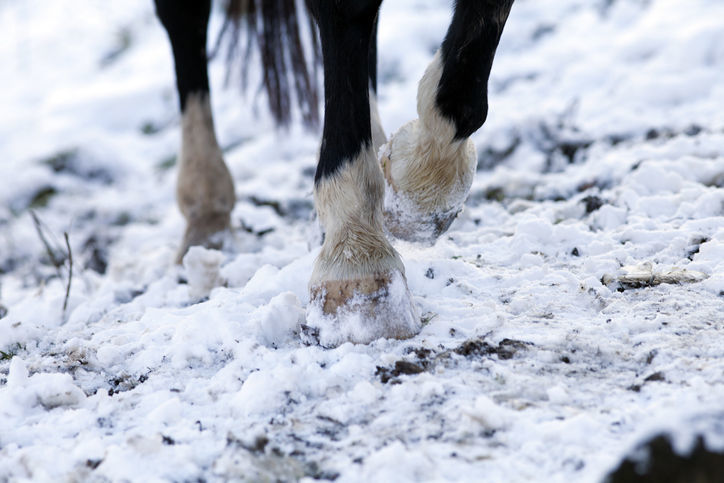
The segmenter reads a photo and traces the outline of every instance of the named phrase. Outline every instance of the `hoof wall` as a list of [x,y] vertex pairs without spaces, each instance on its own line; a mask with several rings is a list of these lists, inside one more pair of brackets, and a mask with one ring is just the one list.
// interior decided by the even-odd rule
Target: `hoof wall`
[[302,331],[302,338],[306,343],[334,347],[348,341],[355,343],[368,343],[381,338],[407,339],[416,335],[422,327],[403,274],[397,272],[388,274],[353,280],[327,281],[311,286],[311,298],[307,313],[307,322]]

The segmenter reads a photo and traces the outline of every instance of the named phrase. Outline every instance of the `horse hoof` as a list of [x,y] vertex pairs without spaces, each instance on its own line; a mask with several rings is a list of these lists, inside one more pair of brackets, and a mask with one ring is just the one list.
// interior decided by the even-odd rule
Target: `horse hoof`
[[176,256],[176,263],[181,264],[185,255],[191,246],[201,246],[208,249],[221,249],[230,233],[230,216],[226,213],[222,214],[220,213],[188,221],[186,229],[180,246]]
[[468,139],[445,142],[438,139],[415,120],[403,126],[381,150],[380,164],[386,181],[384,209],[385,226],[392,235],[399,239],[432,244],[446,231],[461,211],[473,180],[477,162],[474,144]]
[[381,338],[406,339],[414,336],[420,331],[421,325],[404,276],[399,270],[384,274],[351,280],[333,280],[310,285],[310,302],[307,312],[307,324],[302,332],[303,341],[310,344],[317,344],[327,347],[335,347],[346,341],[365,344]]

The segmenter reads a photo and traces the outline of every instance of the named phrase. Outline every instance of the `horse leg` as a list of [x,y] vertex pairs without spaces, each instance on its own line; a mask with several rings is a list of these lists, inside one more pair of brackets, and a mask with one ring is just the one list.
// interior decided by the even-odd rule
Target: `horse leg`
[[177,184],[177,203],[187,222],[185,233],[177,255],[179,263],[190,246],[199,245],[218,248],[221,244],[223,232],[230,228],[230,214],[235,202],[233,181],[224,160],[216,138],[209,97],[209,87],[206,50],[207,28],[212,0],[155,0],[157,14],[168,34],[172,47],[180,106],[182,114],[182,135]]
[[366,343],[378,338],[408,338],[419,332],[419,323],[406,283],[403,264],[398,254],[386,239],[383,228],[382,206],[384,193],[384,180],[375,155],[372,139],[369,94],[370,87],[368,53],[374,24],[381,0],[357,0],[353,2],[336,2],[317,0],[312,2],[311,9],[319,25],[325,76],[325,114],[323,136],[315,179],[314,195],[317,212],[325,234],[324,243],[315,263],[309,286],[311,297],[308,314],[308,323],[313,326],[318,322],[318,341],[323,345],[335,345],[347,340],[359,343]]
[[378,21],[379,15],[375,19],[368,52],[368,72],[370,84],[370,111],[372,135],[372,141],[374,153],[377,154],[380,147],[387,142],[387,138],[381,123],[381,119],[378,111],[377,100],[377,33]]
[[417,101],[418,119],[403,126],[392,138],[385,148],[380,161],[389,188],[385,203],[385,219],[388,230],[398,238],[416,241],[434,242],[439,235],[446,231],[461,209],[471,186],[477,163],[475,147],[468,137],[482,126],[488,114],[487,86],[495,52],[511,7],[514,0],[457,0],[452,21],[441,47],[419,83]]

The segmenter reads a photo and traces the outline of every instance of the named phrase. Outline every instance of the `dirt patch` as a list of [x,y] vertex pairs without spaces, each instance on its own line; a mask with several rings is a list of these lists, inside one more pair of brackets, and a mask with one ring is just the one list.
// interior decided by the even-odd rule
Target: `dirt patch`
[[465,342],[453,350],[454,353],[470,358],[477,358],[495,355],[501,360],[507,360],[512,358],[517,352],[525,350],[532,344],[528,342],[510,339],[507,338],[500,341],[497,346],[492,345],[482,339],[472,339]]
[[375,375],[380,377],[381,382],[384,383],[398,384],[402,381],[397,376],[406,375],[412,375],[421,373],[425,371],[425,368],[412,362],[401,360],[397,360],[392,368],[377,366]]
[[389,367],[377,366],[375,375],[379,377],[382,383],[398,384],[402,382],[401,376],[418,374],[431,371],[439,364],[457,364],[453,359],[453,355],[459,355],[471,360],[495,356],[500,360],[510,360],[518,353],[527,350],[533,343],[505,338],[496,345],[491,344],[480,338],[467,340],[455,348],[438,351],[423,347],[414,347],[406,349],[406,353],[414,358],[414,360],[399,360]]

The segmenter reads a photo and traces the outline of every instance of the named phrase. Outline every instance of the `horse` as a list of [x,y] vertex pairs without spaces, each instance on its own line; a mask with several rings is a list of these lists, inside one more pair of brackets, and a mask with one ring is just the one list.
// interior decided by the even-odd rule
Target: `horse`
[[[488,82],[495,53],[514,0],[455,0],[451,22],[440,47],[418,84],[416,119],[404,125],[387,140],[376,108],[377,72],[377,23],[382,0],[306,0],[305,7],[316,25],[312,38],[320,44],[324,79],[324,115],[320,152],[314,180],[314,203],[325,236],[310,277],[306,335],[318,343],[335,346],[345,341],[368,343],[380,338],[409,339],[422,329],[406,280],[403,261],[386,236],[431,244],[446,231],[461,210],[473,180],[478,160],[470,136],[484,125],[488,112]],[[235,202],[234,185],[216,138],[210,104],[206,43],[211,0],[154,0],[157,14],[168,35],[172,49],[181,116],[181,143],[176,199],[187,225],[179,251],[178,262],[192,245],[218,245],[219,235],[230,229],[230,214]],[[309,125],[318,122],[316,86],[307,66],[299,30],[304,14],[299,12],[295,0],[228,0],[226,20],[237,28],[244,18],[261,51],[270,109],[278,125],[289,124],[291,107],[289,82],[293,81],[304,121]]]

